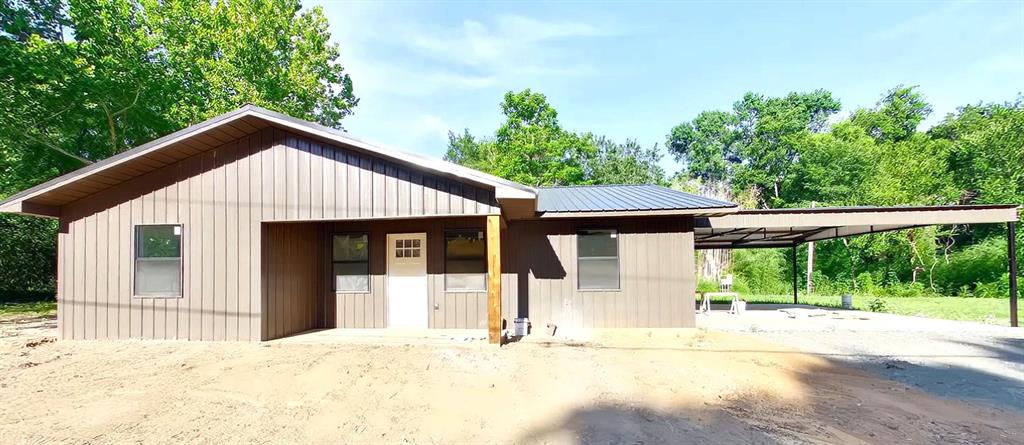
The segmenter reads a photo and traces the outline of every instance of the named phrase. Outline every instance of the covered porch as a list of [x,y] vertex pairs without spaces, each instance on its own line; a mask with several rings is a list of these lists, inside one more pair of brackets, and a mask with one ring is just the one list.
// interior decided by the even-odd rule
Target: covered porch
[[[313,330],[343,328],[355,331],[388,328],[403,332],[422,330],[467,330],[486,336],[489,328],[490,295],[500,300],[500,283],[489,283],[490,270],[500,271],[500,215],[262,223],[263,339],[275,339]],[[500,323],[500,307],[493,319]]]

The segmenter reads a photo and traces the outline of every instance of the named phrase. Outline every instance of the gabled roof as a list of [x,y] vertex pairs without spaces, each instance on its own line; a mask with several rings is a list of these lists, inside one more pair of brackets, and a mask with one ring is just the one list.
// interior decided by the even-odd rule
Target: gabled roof
[[537,211],[545,215],[541,216],[579,216],[583,214],[613,214],[625,212],[637,212],[643,214],[651,214],[657,212],[664,214],[708,214],[729,213],[735,211],[738,206],[733,203],[700,196],[655,185],[597,185],[593,186],[544,187],[538,189]]
[[58,216],[59,207],[138,176],[145,174],[269,126],[274,126],[329,142],[349,147],[416,167],[441,175],[492,188],[498,199],[534,199],[537,193],[533,188],[448,162],[408,153],[354,138],[342,131],[292,117],[252,105],[247,105],[238,109],[215,117],[69,173],[14,195],[0,202],[0,212],[26,213],[47,216]]

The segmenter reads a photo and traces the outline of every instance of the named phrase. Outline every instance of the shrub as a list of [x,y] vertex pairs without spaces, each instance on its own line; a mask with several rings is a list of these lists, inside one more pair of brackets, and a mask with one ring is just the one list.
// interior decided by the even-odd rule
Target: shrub
[[714,292],[719,290],[719,283],[711,280],[702,279],[698,281],[697,288],[697,292]]
[[882,312],[886,310],[886,305],[884,300],[880,297],[876,297],[870,301],[868,305],[868,309],[872,312]]
[[17,215],[0,215],[0,291],[10,294],[25,292],[48,293],[52,295],[55,291],[56,252],[57,224],[53,220]]
[[989,282],[975,282],[973,296],[980,298],[1008,298],[1009,294],[1009,273],[1004,273],[999,279]]
[[942,262],[935,270],[935,281],[937,286],[945,292],[962,294],[965,287],[969,290],[974,289],[978,283],[990,283],[997,282],[1007,271],[1007,258],[1006,241],[998,237],[992,237],[970,246],[961,251],[953,253],[949,263]]
[[883,291],[886,296],[899,298],[910,297],[918,297],[928,295],[933,293],[920,281],[915,283],[898,283],[887,286]]
[[880,290],[874,275],[868,272],[861,272],[856,279],[858,292],[867,295],[878,295]]
[[778,249],[750,249],[748,250],[734,250],[733,256],[732,272],[734,276],[734,289],[738,292],[750,292],[764,294],[775,294],[788,292],[788,286],[783,273],[787,268],[787,263],[783,251]]

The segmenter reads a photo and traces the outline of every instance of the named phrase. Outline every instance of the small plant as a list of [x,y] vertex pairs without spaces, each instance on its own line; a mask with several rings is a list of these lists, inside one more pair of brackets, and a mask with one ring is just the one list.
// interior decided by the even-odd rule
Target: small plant
[[876,297],[870,301],[868,305],[868,309],[872,312],[884,312],[886,309],[886,303],[882,298]]

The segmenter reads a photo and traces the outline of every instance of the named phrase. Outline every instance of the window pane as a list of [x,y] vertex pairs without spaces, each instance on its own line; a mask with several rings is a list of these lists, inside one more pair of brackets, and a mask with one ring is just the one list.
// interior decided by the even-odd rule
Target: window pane
[[584,230],[579,232],[578,237],[578,247],[579,251],[578,255],[580,258],[589,257],[615,257],[618,255],[617,250],[617,238],[615,230]]
[[485,290],[487,269],[486,256],[486,244],[481,232],[475,231],[473,232],[449,232],[445,234],[445,289],[450,290]]
[[174,259],[138,258],[136,262],[135,289],[135,295],[143,296],[148,295],[175,296],[181,295],[181,264],[180,259]]
[[342,292],[364,292],[369,291],[368,266],[366,262],[358,263],[334,263],[335,289]]
[[445,284],[446,290],[457,290],[480,291],[486,290],[486,273],[446,273],[445,278]]
[[579,263],[579,289],[619,289],[619,271],[617,258],[604,259],[586,258],[580,258]]
[[335,235],[333,242],[333,259],[336,261],[364,261],[368,259],[368,236],[365,234],[351,234],[349,235]]
[[180,248],[181,226],[175,225],[154,225],[150,226],[137,226],[136,240],[137,246],[137,250],[136,254],[137,258],[154,258],[181,257]]

